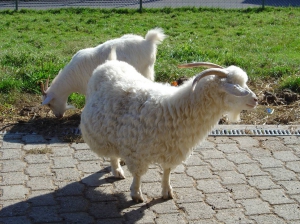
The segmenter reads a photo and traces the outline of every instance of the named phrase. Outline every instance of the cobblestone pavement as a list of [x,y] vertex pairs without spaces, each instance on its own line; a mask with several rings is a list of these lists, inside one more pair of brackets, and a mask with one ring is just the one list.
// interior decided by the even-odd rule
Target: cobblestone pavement
[[147,203],[134,204],[131,200],[129,190],[132,178],[125,165],[124,168],[127,178],[123,180],[116,180],[110,173],[109,161],[97,156],[83,143],[62,143],[56,138],[45,138],[39,135],[13,134],[0,135],[0,223],[102,223],[206,223],[300,223],[300,138],[296,136],[256,137],[245,136],[241,137],[209,136],[207,140],[198,147],[186,162],[175,169],[171,176],[171,182],[175,192],[175,199],[165,201],[161,199],[161,169],[157,165],[152,165],[143,179],[142,189]]

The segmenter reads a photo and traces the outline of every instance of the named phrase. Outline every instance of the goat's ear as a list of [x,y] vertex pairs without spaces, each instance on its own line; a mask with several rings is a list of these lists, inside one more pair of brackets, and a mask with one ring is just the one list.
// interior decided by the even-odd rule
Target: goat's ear
[[48,103],[54,98],[54,94],[53,93],[49,93],[45,95],[45,99],[43,100],[42,105],[50,104]]
[[230,94],[241,97],[244,96],[248,95],[250,92],[246,89],[241,87],[241,86],[237,84],[223,83],[222,87],[220,88],[224,91]]

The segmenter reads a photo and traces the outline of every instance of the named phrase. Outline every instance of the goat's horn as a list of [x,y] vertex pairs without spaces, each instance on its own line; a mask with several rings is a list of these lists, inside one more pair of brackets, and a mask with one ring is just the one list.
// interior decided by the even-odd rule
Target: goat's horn
[[49,75],[46,81],[46,91],[48,89],[49,81]]
[[193,63],[181,64],[176,67],[181,68],[187,68],[200,67],[215,68],[224,68],[221,66],[213,63],[205,62],[195,62]]
[[40,85],[41,85],[41,89],[42,95],[46,95],[46,92],[45,91],[43,82],[41,82]]
[[220,77],[221,78],[226,78],[228,74],[228,72],[226,70],[218,68],[213,68],[205,70],[197,75],[194,80],[192,86],[192,90],[194,91],[196,85],[200,80],[201,79],[207,76],[211,75],[215,75]]

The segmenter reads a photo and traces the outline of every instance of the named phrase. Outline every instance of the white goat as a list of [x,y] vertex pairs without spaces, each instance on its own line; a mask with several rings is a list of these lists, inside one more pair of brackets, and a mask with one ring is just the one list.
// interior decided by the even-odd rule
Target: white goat
[[154,81],[154,65],[156,58],[157,44],[161,43],[165,38],[166,36],[161,28],[154,28],[156,29],[149,30],[144,39],[143,37],[136,35],[128,34],[116,39],[110,40],[93,48],[82,49],[75,54],[72,59],[59,73],[52,82],[51,86],[48,88],[48,79],[46,83],[46,88],[42,83],[43,105],[47,104],[58,118],[62,117],[66,110],[72,107],[67,105],[67,100],[69,95],[74,92],[77,92],[85,95],[86,93],[87,85],[94,69],[99,65],[103,63],[107,60],[108,56],[111,51],[112,47],[116,49],[116,53],[119,60],[127,62],[136,68],[142,75],[151,80]]
[[246,73],[238,67],[232,66],[225,68],[209,63],[186,64],[180,67],[206,66],[210,68],[187,81],[181,86],[177,87],[151,82],[137,72],[135,68],[124,62],[116,61],[108,61],[95,69],[89,82],[85,108],[82,113],[80,127],[84,141],[88,144],[90,148],[100,156],[110,157],[111,161],[112,172],[116,177],[124,178],[124,173],[119,163],[120,157],[124,160],[133,176],[133,181],[131,187],[131,198],[138,203],[143,201],[141,189],[141,176],[147,172],[150,163],[160,163],[163,169],[162,184],[162,195],[164,199],[173,198],[173,192],[170,183],[170,171],[187,158],[195,146],[206,137],[224,113],[229,113],[231,120],[237,121],[241,111],[254,108],[257,104],[256,95],[247,87],[246,83],[248,78]]

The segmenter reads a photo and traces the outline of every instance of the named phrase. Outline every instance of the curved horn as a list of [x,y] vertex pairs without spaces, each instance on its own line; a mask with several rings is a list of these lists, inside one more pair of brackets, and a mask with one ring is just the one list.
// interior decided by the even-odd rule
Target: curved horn
[[42,95],[44,95],[45,97],[46,94],[43,82],[40,82]]
[[208,69],[203,71],[197,75],[193,81],[192,86],[192,90],[194,91],[196,85],[200,80],[201,79],[207,76],[211,75],[215,75],[220,77],[221,78],[226,78],[228,74],[228,71],[224,70],[225,69],[215,68],[210,68],[212,69]]
[[193,62],[195,63],[190,63],[178,65],[177,67],[180,68],[189,68],[200,67],[215,68],[224,68],[221,66],[213,63],[207,62]]

